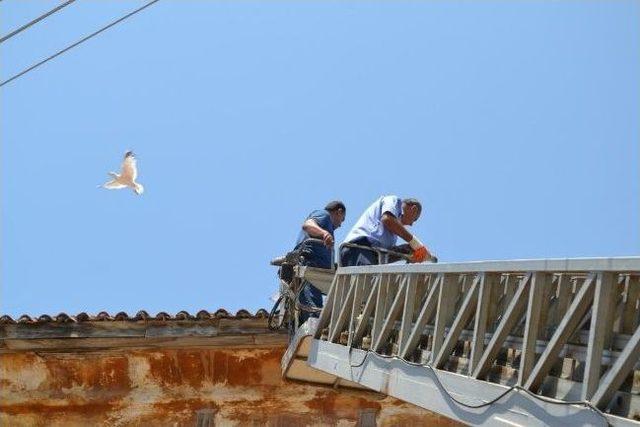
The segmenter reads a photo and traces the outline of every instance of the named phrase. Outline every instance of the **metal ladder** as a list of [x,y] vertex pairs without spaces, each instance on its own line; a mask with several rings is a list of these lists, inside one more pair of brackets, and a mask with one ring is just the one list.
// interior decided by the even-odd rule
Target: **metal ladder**
[[298,345],[306,338],[305,357],[309,367],[350,384],[376,390],[468,424],[478,425],[640,425],[632,418],[640,416],[640,384],[633,384],[640,354],[639,302],[640,294],[640,257],[627,258],[567,259],[497,261],[437,264],[386,265],[338,268],[334,277],[322,312],[314,324],[299,332]]

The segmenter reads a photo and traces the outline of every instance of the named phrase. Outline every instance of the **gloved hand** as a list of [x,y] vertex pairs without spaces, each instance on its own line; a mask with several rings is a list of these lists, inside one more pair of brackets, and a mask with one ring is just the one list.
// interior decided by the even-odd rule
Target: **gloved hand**
[[413,236],[412,240],[409,243],[410,247],[413,249],[412,262],[416,262],[419,263],[431,258],[431,255],[427,249],[417,237]]
[[430,258],[430,256],[425,246],[422,246],[413,252],[412,258],[412,262],[414,262],[419,263],[424,261],[428,258]]

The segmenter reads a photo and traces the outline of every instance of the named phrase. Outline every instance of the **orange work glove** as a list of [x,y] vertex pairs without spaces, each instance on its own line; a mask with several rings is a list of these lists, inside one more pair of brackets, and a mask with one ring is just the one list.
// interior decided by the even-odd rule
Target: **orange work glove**
[[412,261],[418,263],[422,262],[426,260],[428,256],[428,252],[425,246],[421,246],[414,251],[412,257]]

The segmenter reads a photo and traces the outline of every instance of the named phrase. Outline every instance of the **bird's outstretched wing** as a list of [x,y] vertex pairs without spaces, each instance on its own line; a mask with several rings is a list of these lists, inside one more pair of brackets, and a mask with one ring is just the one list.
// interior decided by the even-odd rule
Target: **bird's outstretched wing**
[[110,189],[121,189],[126,187],[126,185],[120,183],[115,180],[112,180],[102,185],[103,188]]
[[137,162],[134,153],[131,151],[127,151],[123,160],[121,168],[121,179],[135,181],[137,177]]

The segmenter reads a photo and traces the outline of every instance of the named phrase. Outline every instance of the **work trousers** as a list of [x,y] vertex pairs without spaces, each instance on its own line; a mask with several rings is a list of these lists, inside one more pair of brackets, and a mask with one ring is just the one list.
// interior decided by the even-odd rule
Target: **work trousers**
[[[371,250],[356,248],[343,247],[340,254],[341,264],[343,266],[352,266],[375,265],[379,264],[378,256],[377,253]],[[370,243],[366,237],[361,237],[349,243],[357,244],[358,245],[371,247]]]
[[[302,289],[299,298],[299,303],[304,306],[321,309],[323,306],[322,292],[319,290],[309,282],[305,280],[302,285]],[[319,317],[319,312],[306,311],[303,306],[300,309],[299,322],[300,326],[302,324],[311,317]]]
[[[299,294],[298,301],[301,305],[313,308],[321,309],[323,306],[323,293],[309,282],[305,280],[302,284],[302,289]],[[319,312],[309,311],[304,310],[304,307],[300,307],[299,324],[301,325],[311,317],[319,317]],[[329,268],[331,267],[323,264],[321,266],[317,261],[312,258],[307,258],[303,263],[303,265],[320,268]]]

